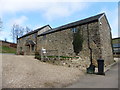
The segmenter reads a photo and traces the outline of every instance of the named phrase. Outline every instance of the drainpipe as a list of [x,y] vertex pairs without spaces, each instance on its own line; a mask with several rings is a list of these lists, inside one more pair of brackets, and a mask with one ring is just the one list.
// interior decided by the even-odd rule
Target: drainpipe
[[89,56],[90,60],[90,65],[87,69],[87,73],[92,74],[96,73],[95,72],[95,66],[93,65],[92,58],[92,48],[90,46],[90,36],[88,27],[88,23],[87,25],[87,32],[88,42],[88,46],[90,53],[90,58]]
[[90,46],[90,41],[89,32],[88,23],[87,25],[87,31],[88,43],[88,47],[90,52],[90,56],[89,59],[90,57],[90,62],[91,64],[90,65],[94,64],[92,62],[92,48]]

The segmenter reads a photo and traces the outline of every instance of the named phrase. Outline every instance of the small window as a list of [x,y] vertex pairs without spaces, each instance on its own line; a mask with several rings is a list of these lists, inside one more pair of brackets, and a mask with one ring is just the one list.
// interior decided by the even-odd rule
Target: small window
[[32,45],[32,51],[34,51],[34,45]]
[[36,38],[36,34],[33,34],[33,38]]
[[30,37],[26,36],[26,40],[28,40],[28,38]]
[[25,39],[26,38],[22,38],[23,42]]
[[76,28],[72,28],[72,32],[75,33],[79,30]]
[[44,35],[43,38],[44,41],[46,39],[46,35]]

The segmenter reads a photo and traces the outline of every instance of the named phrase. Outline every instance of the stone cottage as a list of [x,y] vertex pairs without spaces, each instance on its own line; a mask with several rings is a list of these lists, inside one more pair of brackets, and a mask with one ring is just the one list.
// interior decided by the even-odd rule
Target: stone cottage
[[23,53],[25,55],[30,55],[34,54],[37,49],[37,40],[38,36],[37,38],[38,35],[44,33],[42,32],[48,31],[52,29],[49,25],[46,25],[42,27],[28,33],[17,39],[17,54]]
[[47,54],[51,56],[68,56],[73,57],[78,56],[82,59],[87,61],[91,61],[95,66],[97,62],[97,59],[101,58],[105,60],[105,64],[108,65],[112,63],[113,61],[112,47],[111,40],[111,29],[107,19],[105,13],[104,13],[93,16],[85,19],[70,23],[53,29],[48,25],[38,29],[23,36],[19,38],[18,39],[18,43],[17,50],[18,54],[21,50],[25,53],[23,54],[33,54],[35,51],[40,52],[40,50],[44,48],[48,53]]

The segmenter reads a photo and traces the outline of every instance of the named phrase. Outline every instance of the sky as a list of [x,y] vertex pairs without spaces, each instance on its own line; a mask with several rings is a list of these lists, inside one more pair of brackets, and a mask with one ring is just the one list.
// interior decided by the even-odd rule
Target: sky
[[5,40],[6,37],[7,39],[7,41],[12,42],[12,38],[10,34],[11,33],[12,25],[14,24],[18,24],[23,27],[27,27],[26,26],[33,30],[34,30],[45,25],[49,25],[48,24],[53,28],[70,23],[76,21],[90,17],[104,12],[106,15],[110,25],[112,29],[112,38],[118,37],[118,1],[116,0],[94,0],[90,1],[86,0],[84,3],[85,0],[76,0],[72,1],[64,0],[43,0],[45,1],[39,0],[0,0],[0,17],[3,23],[3,28],[1,32],[0,33],[0,40]]

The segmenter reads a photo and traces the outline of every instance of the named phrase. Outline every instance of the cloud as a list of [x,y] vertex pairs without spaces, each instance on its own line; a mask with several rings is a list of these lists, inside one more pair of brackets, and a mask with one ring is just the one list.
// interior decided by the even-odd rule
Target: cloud
[[[1,40],[5,40],[5,38],[8,38],[6,39],[10,41],[11,39],[10,32],[6,31],[0,31],[0,36],[1,34],[0,39]],[[8,37],[9,35],[9,39]]]
[[33,0],[35,1],[31,0],[0,0],[0,7],[1,5],[0,12],[0,13],[1,18],[4,14],[9,13],[9,14],[11,13],[22,12],[20,11],[24,12],[35,11],[39,12],[43,11],[44,12],[43,15],[44,17],[45,15],[46,19],[53,19],[54,16],[54,18],[57,17],[63,17],[68,16],[76,11],[81,10],[86,7],[88,6],[84,3],[81,3],[80,1],[83,1],[84,0],[79,0],[79,1],[79,3],[78,0],[76,0],[76,2],[68,2],[70,1],[65,2],[57,0],[56,1],[54,0],[44,0],[44,2],[41,0]]
[[[11,33],[11,29],[13,24],[19,24],[20,26],[24,26],[24,23],[29,19],[25,16],[21,16],[17,18],[13,18],[11,19],[6,23],[4,23],[5,28],[5,30],[3,26],[3,29],[0,33],[1,36],[0,39],[3,40],[6,38],[7,38],[7,40],[12,41],[11,39],[12,39]],[[10,38],[8,38],[8,37],[9,37]]]
[[[99,0],[0,0],[0,15],[3,15],[5,13],[14,13],[20,11],[22,11],[31,10],[29,11],[34,10],[39,10],[44,8],[48,9],[52,6],[51,3],[59,3],[64,2],[64,3],[68,2],[72,3],[77,2],[75,3],[84,2],[100,2]],[[110,2],[118,2],[118,0],[101,0],[101,2],[105,2],[107,1]],[[81,4],[80,7],[81,9]]]
[[53,4],[49,7],[47,8],[49,9],[46,9],[43,15],[45,17],[47,18],[45,19],[51,20],[55,19],[59,17],[65,17],[69,16],[78,11],[82,10],[87,7],[88,7],[88,4],[86,3],[82,3],[78,2],[80,3],[76,2],[64,2],[66,3],[60,2],[62,3],[51,3]]
[[16,24],[23,25],[25,22],[26,21],[29,19],[25,16],[22,16],[18,18],[13,18],[9,20],[8,25],[10,25],[10,26],[14,24]]

